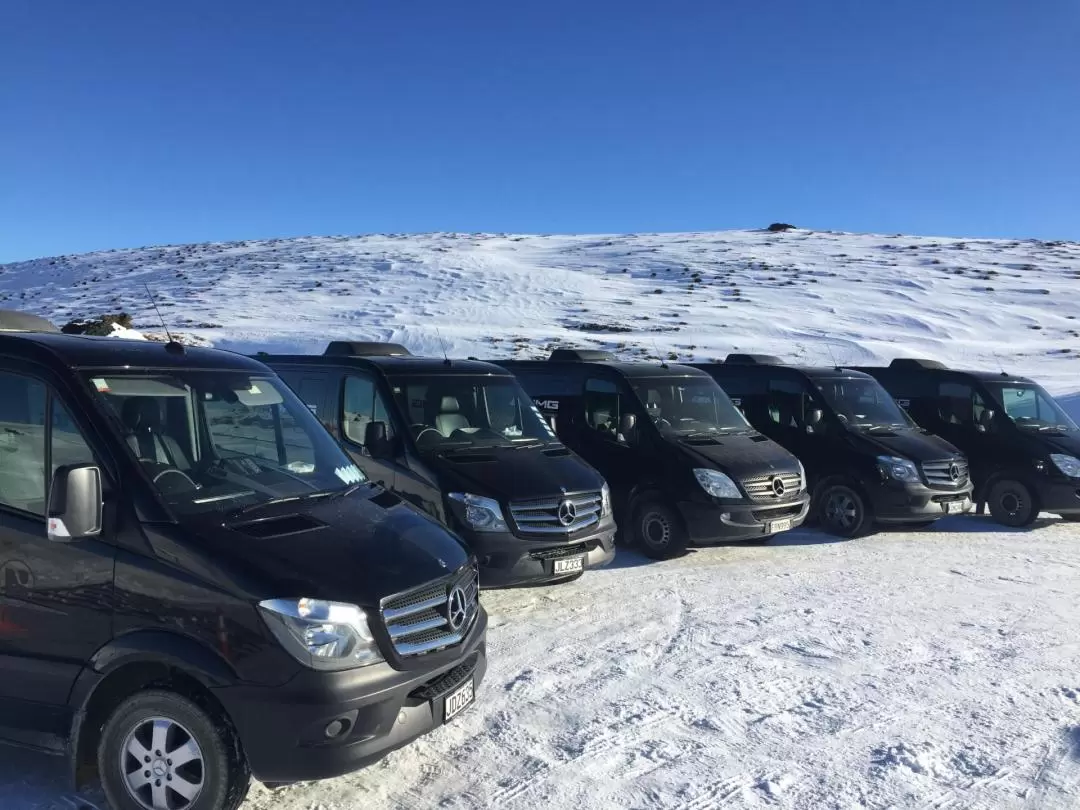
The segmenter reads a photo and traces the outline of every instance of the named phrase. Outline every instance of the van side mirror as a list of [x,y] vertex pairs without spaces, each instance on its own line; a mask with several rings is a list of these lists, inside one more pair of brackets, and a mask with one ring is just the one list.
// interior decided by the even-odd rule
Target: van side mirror
[[393,443],[388,439],[386,423],[381,421],[373,421],[366,424],[364,445],[371,457],[377,459],[385,459],[392,458],[394,454]]
[[51,483],[47,514],[47,536],[50,541],[65,543],[100,535],[102,529],[103,507],[101,473],[99,468],[90,464],[77,464],[59,467],[54,475]]
[[622,415],[619,426],[619,435],[621,439],[627,443],[634,443],[637,438],[636,426],[637,422],[636,415],[631,413],[627,413]]

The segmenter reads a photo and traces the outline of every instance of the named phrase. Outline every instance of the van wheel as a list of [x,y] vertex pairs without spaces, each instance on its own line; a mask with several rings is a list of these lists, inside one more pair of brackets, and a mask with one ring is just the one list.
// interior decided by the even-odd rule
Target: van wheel
[[1038,517],[1039,510],[1029,488],[1019,481],[1012,479],[997,481],[991,489],[988,498],[990,512],[995,521],[1011,528],[1023,528],[1032,525]]
[[120,704],[105,723],[98,747],[98,765],[101,782],[110,806],[118,810],[235,810],[245,797],[250,783],[250,774],[246,764],[236,753],[239,749],[227,724],[217,723],[197,704],[175,693],[155,690],[137,693]]
[[863,496],[853,487],[846,484],[838,483],[825,486],[818,499],[818,517],[824,530],[829,533],[840,537],[853,538],[866,533],[872,524],[872,515]]
[[654,559],[666,559],[683,554],[688,546],[688,538],[680,519],[671,508],[658,501],[648,501],[637,508],[635,519],[635,542],[643,553]]

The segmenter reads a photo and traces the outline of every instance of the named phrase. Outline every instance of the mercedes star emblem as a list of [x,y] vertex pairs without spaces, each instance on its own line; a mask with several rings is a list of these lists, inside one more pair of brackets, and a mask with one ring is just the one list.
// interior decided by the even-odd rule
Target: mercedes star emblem
[[577,513],[575,504],[569,500],[565,500],[558,506],[558,518],[561,524],[567,527],[571,525],[576,521]]
[[772,479],[772,487],[774,494],[778,497],[782,497],[786,491],[786,485],[781,477],[778,476]]
[[960,470],[957,464],[953,463],[949,468],[949,473],[950,477],[953,482],[957,482],[960,480],[961,474]]
[[457,631],[463,626],[467,618],[467,602],[465,593],[461,586],[455,586],[448,597],[447,604],[447,619],[452,630]]

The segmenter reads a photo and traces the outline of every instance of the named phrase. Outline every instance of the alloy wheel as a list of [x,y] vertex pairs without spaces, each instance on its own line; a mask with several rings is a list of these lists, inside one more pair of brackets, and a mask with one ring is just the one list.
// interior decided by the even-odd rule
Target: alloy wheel
[[203,789],[205,772],[203,752],[193,735],[181,724],[165,717],[152,717],[139,722],[125,737],[121,761],[121,774],[129,794],[144,810],[185,810],[193,805]]

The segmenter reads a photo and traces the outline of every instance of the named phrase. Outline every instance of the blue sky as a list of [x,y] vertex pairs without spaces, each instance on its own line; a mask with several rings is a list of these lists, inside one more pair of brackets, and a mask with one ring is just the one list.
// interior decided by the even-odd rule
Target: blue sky
[[111,247],[310,234],[424,231],[626,232],[761,227],[776,219],[821,229],[1080,239],[1080,5],[1073,0],[818,0],[678,0],[401,1],[395,0],[187,0],[183,2],[6,0],[0,12],[0,261]]

